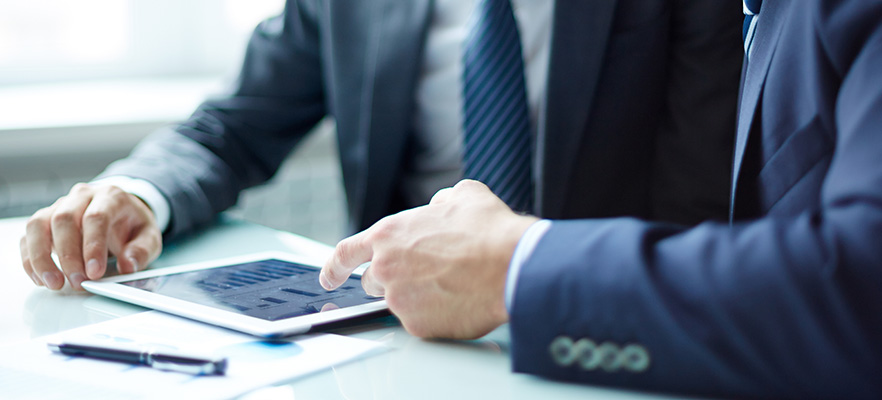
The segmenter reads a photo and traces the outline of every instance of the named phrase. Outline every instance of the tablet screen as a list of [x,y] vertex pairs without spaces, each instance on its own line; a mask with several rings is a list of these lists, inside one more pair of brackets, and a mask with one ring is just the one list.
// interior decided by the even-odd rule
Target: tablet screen
[[275,259],[267,259],[258,261],[128,281],[121,284],[143,290],[271,321],[276,321],[313,313],[378,301],[383,299],[367,295],[361,287],[360,277],[352,276],[336,290],[327,291],[318,284],[319,269],[296,263]]

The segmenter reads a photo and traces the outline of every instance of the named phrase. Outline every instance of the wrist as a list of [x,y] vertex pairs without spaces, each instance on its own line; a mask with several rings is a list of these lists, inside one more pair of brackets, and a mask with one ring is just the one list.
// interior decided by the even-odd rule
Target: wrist
[[498,322],[498,326],[509,321],[509,316],[506,299],[507,295],[506,291],[508,274],[515,252],[520,241],[527,230],[540,219],[534,216],[526,215],[517,215],[506,224],[504,230],[502,230],[504,238],[498,260],[493,264],[498,266],[500,272],[497,287],[494,291],[492,310],[494,320]]
[[89,183],[95,186],[115,186],[139,198],[147,207],[160,232],[165,232],[170,222],[171,214],[170,204],[156,186],[146,180],[124,176],[110,176]]
[[500,261],[505,266],[506,271],[511,262],[518,244],[525,233],[531,226],[540,220],[539,218],[529,215],[518,215],[510,221],[505,230],[505,237],[504,252],[500,254],[501,256]]

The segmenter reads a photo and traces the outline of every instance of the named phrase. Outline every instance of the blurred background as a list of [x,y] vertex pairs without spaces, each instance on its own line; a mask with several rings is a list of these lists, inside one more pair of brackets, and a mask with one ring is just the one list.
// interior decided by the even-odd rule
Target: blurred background
[[[0,218],[29,215],[66,193],[74,183],[91,179],[113,160],[125,156],[140,139],[161,126],[186,118],[205,97],[219,91],[235,79],[250,32],[260,21],[283,11],[283,0],[0,0]],[[329,244],[335,243],[343,233],[345,209],[335,146],[333,121],[325,121],[283,166],[279,174],[268,185],[246,191],[230,214],[258,223],[307,236]]]

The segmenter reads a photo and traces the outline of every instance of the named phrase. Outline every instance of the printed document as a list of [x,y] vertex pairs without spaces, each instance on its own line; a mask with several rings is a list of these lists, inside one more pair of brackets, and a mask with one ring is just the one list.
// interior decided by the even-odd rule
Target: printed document
[[[148,311],[31,340],[27,342],[0,347],[0,386],[3,399],[64,399],[81,398],[98,399],[177,398],[222,399],[235,397],[261,387],[284,381],[384,351],[388,348],[380,343],[331,334],[304,335],[282,340],[266,340],[155,311]],[[45,343],[84,339],[93,342],[123,343],[153,348],[228,357],[228,368],[225,376],[197,376],[176,372],[162,371],[143,366],[61,355],[50,351]]]

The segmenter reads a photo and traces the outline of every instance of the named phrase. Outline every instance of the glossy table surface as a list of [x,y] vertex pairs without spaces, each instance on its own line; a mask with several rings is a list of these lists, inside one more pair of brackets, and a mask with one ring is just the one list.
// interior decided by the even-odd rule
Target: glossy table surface
[[[289,382],[281,382],[276,386],[259,390],[245,397],[251,399],[269,398],[286,399],[612,399],[654,399],[670,397],[644,393],[557,382],[511,372],[509,353],[509,335],[506,325],[477,341],[427,341],[409,335],[393,317],[384,317],[333,332],[385,343],[392,347],[390,351]],[[0,219],[0,317],[0,344],[14,343],[76,327],[141,312],[143,308],[65,288],[58,292],[35,287],[22,271],[20,264],[19,242],[26,222],[25,218]],[[225,220],[214,227],[168,246],[152,268],[261,251],[280,250],[300,253],[322,261],[331,249],[325,245],[294,235],[243,222]]]

